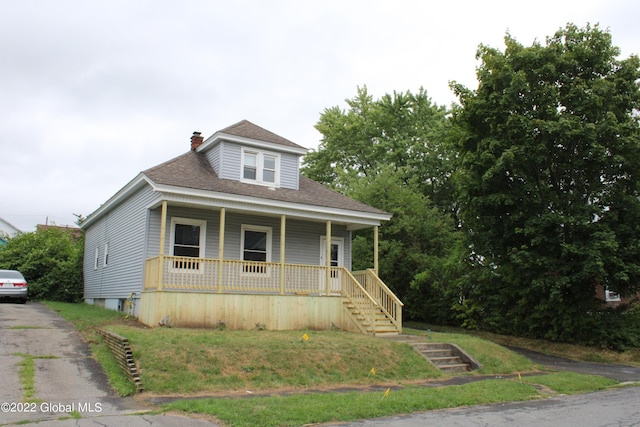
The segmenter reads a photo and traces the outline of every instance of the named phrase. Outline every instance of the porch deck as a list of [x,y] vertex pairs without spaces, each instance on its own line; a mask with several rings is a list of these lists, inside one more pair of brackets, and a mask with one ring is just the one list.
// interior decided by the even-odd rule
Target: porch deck
[[[402,303],[377,276],[373,270],[351,272],[343,267],[332,267],[278,263],[163,256],[146,259],[143,299],[145,294],[158,293],[197,293],[208,294],[207,299],[211,299],[211,294],[265,296],[264,301],[292,304],[290,299],[273,299],[274,296],[287,296],[313,298],[314,304],[326,304],[316,298],[340,298],[343,309],[339,315],[326,313],[324,325],[336,325],[348,330],[354,329],[367,334],[402,333]],[[237,309],[243,311],[244,326],[254,326],[253,315],[245,300]],[[154,315],[140,314],[155,325],[160,314],[154,309]],[[272,324],[298,325],[297,321],[277,322]],[[287,315],[280,310],[271,317]],[[254,297],[250,306],[256,306]],[[292,314],[297,311],[291,307]]]

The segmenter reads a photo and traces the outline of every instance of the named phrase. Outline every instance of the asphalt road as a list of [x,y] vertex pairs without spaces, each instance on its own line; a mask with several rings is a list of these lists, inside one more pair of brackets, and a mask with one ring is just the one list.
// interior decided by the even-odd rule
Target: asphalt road
[[[88,348],[72,325],[45,306],[37,303],[19,304],[0,302],[0,426],[17,423],[29,426],[66,427],[167,426],[217,427],[208,421],[172,415],[153,415],[146,413],[152,408],[135,398],[119,398],[111,392],[102,368],[92,359]],[[640,387],[629,387],[573,396],[561,396],[533,401],[443,410],[352,423],[330,424],[334,426],[365,427],[378,426],[413,427],[429,425],[466,427],[516,425],[521,426],[579,426],[584,427],[617,426],[640,426]],[[623,382],[640,382],[640,368],[573,361],[513,348],[536,363],[555,369],[602,375]],[[24,405],[22,385],[18,372],[20,363],[32,358],[35,365],[35,403]],[[79,415],[78,419],[69,418],[69,412]]]

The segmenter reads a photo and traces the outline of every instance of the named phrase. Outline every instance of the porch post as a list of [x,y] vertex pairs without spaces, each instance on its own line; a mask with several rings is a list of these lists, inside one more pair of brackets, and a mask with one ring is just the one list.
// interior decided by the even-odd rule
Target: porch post
[[379,242],[379,226],[375,226],[374,229],[374,270],[376,274],[377,275],[378,275],[379,269],[379,252],[378,254],[379,246],[378,248]]
[[280,294],[284,296],[285,290],[285,248],[286,226],[286,215],[281,215],[280,240],[280,285]]
[[330,294],[331,266],[331,246],[332,242],[331,235],[331,227],[332,225],[330,219],[326,224],[326,246],[325,250],[326,250],[325,254],[326,272],[326,295],[329,296]]
[[158,277],[158,285],[157,290],[162,291],[163,278],[162,276],[164,261],[165,250],[166,232],[167,208],[167,200],[162,200],[161,213],[160,236],[159,258]]
[[223,267],[224,249],[225,228],[226,212],[224,207],[220,208],[219,235],[218,261],[218,292],[221,293],[222,291]]

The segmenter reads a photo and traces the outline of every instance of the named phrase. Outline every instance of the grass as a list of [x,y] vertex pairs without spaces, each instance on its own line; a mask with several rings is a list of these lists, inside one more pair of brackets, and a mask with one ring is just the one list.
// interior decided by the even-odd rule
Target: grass
[[[260,425],[265,427],[274,426],[300,426],[318,423],[345,422],[423,411],[476,405],[529,400],[542,397],[534,386],[547,376],[527,378],[526,383],[515,380],[484,380],[458,386],[436,387],[420,387],[412,386],[392,391],[385,397],[385,391],[317,394],[300,394],[286,397],[278,396],[252,398],[180,400],[163,406],[165,411],[179,411],[192,414],[205,414],[213,416],[228,426],[239,427]],[[616,382],[598,377],[585,375],[575,376],[570,373],[552,374],[553,380],[547,381],[549,389],[560,383],[558,392],[565,393],[571,388],[565,384],[575,382],[588,387],[589,382],[605,387]]]
[[40,399],[35,398],[35,359],[54,359],[58,357],[54,356],[35,356],[23,353],[15,353],[12,355],[21,357],[24,359],[17,364],[20,368],[19,373],[19,377],[22,387],[23,394],[22,399],[25,402],[40,402]]
[[[129,339],[134,352],[134,357],[141,367],[145,390],[158,394],[188,394],[208,392],[259,390],[286,388],[303,388],[330,386],[337,384],[368,385],[377,382],[407,382],[441,377],[443,374],[411,349],[408,345],[340,331],[241,331],[167,328],[158,328],[151,330],[119,325],[113,325],[109,329]],[[309,339],[305,341],[301,337],[306,333]],[[371,375],[371,369],[375,367],[375,375]]]
[[[483,365],[482,369],[462,376],[495,375],[513,375],[499,380],[480,379],[460,386],[428,387],[424,383],[448,378],[405,344],[341,331],[237,331],[213,329],[145,328],[119,313],[83,304],[46,303],[74,323],[91,345],[96,358],[103,364],[112,384],[122,394],[132,394],[135,388],[124,375],[97,333],[97,328],[104,327],[129,339],[148,395],[168,395],[183,398],[162,406],[163,411],[175,411],[212,416],[231,426],[296,426],[313,423],[349,421],[436,409],[539,398],[551,393],[574,393],[605,389],[617,383],[604,378],[567,372],[535,375],[537,367],[525,358],[492,341],[500,341],[501,337],[475,336],[460,330],[408,331],[424,336],[424,340],[455,343],[467,351]],[[338,392],[340,388],[348,388],[362,391]],[[248,397],[254,392],[265,397]],[[193,398],[202,395],[217,396],[208,398]],[[538,352],[545,347],[533,346]],[[515,373],[529,374],[518,378]]]
[[590,362],[605,363],[622,364],[634,366],[640,366],[640,349],[632,349],[622,352],[618,352],[596,347],[581,346],[576,344],[562,343],[545,340],[516,337],[502,335],[481,331],[466,330],[454,327],[429,325],[417,322],[408,322],[404,324],[406,332],[425,334],[427,329],[432,330],[431,334],[434,335],[438,332],[449,334],[456,334],[479,337],[494,342],[503,346],[519,347],[552,355],[564,357],[571,359]]

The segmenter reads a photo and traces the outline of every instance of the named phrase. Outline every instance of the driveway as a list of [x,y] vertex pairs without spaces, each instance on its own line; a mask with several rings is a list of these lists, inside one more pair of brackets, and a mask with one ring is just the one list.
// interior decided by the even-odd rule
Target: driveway
[[[0,302],[0,376],[2,383],[0,390],[0,425],[18,423],[22,425],[73,426],[208,426],[216,425],[204,421],[169,415],[144,415],[151,408],[132,398],[120,398],[111,391],[105,374],[100,365],[91,357],[89,348],[82,340],[73,325],[42,304],[36,303],[19,304]],[[34,403],[23,403],[24,393],[22,381],[19,374],[20,364],[32,360],[35,370],[34,395],[30,398]],[[69,419],[71,415],[79,419]]]

